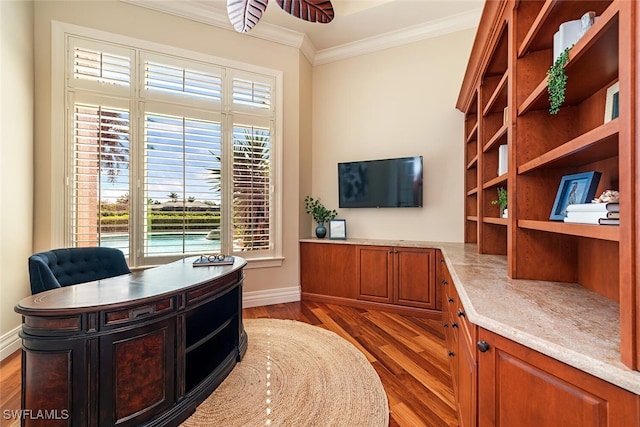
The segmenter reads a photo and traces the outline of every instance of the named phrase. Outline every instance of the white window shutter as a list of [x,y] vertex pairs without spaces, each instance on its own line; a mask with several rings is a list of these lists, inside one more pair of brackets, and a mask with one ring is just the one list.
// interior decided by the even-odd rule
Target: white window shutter
[[[128,198],[129,190],[130,141],[129,134],[129,111],[98,105],[75,103],[73,109],[73,181],[72,198],[73,214],[69,216],[70,226],[74,246],[107,246],[118,247],[128,254],[128,242],[130,206]],[[122,237],[114,240],[110,238],[117,235]]]

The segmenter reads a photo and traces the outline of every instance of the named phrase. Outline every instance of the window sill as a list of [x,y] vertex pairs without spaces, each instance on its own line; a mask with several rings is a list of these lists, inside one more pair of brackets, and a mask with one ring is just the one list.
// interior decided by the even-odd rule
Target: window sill
[[284,261],[284,257],[270,257],[268,258],[261,258],[247,259],[247,266],[244,268],[251,269],[260,268],[264,268],[281,267]]

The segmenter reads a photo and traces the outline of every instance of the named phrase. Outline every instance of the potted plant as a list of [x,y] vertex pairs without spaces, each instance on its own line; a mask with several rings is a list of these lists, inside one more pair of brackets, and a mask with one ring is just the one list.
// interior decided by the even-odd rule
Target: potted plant
[[495,205],[499,205],[500,209],[500,215],[503,219],[508,217],[507,204],[508,200],[507,196],[507,192],[503,187],[499,187],[497,190],[498,198],[490,202]]
[[328,209],[321,203],[319,199],[315,199],[310,196],[306,196],[304,200],[305,202],[305,212],[311,215],[314,220],[318,224],[315,231],[317,238],[325,238],[327,230],[324,226],[324,222],[334,219],[337,215],[337,211]]
[[565,94],[567,78],[564,68],[568,61],[570,47],[564,50],[558,57],[554,63],[547,72],[548,80],[547,78],[550,107],[549,110],[550,114],[558,114],[561,105],[565,99]]

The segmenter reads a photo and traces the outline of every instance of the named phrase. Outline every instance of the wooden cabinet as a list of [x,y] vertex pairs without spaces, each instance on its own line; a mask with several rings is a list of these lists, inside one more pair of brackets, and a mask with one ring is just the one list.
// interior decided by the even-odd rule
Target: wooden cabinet
[[638,396],[592,376],[488,331],[479,328],[478,375],[478,425],[482,427],[505,426],[533,427],[546,426],[567,426],[630,427],[639,425],[640,401]]
[[450,275],[442,257],[438,254],[438,273],[439,285],[443,290],[443,325],[445,332],[446,346],[451,368],[459,422],[460,427],[471,427],[476,425],[476,387],[477,375],[475,349],[476,326],[469,323]]
[[436,309],[439,305],[436,298],[435,275],[435,249],[380,246],[357,246],[356,268],[358,273],[359,299],[409,306],[419,308]]
[[363,242],[328,242],[304,241],[300,244],[301,294],[302,299],[362,307],[373,307],[399,313],[437,318],[441,316],[441,300],[439,290],[435,285],[435,249],[419,247],[406,247],[377,244],[357,244]]
[[[620,304],[621,361],[631,369],[640,370],[640,304],[636,266],[638,238],[638,187],[640,174],[637,149],[638,94],[638,2],[625,0],[584,1],[570,0],[491,1],[486,2],[457,106],[464,113],[465,179],[465,242],[477,243],[479,253],[506,254],[510,278],[577,283]],[[595,170],[602,173],[596,194],[608,189],[620,190],[620,226],[573,224],[549,219],[562,176]],[[556,116],[549,113],[546,72],[554,62],[553,36],[563,22],[580,19],[588,11],[596,12],[597,20],[571,49],[565,71],[568,76],[565,101]],[[606,91],[615,83],[619,84],[619,117],[605,122]],[[507,219],[500,218],[498,207],[492,204],[498,187],[508,188],[509,214]],[[497,175],[498,148],[501,144],[508,146],[508,173]]]
[[545,426],[565,426],[640,427],[640,396],[618,387],[494,333],[478,327],[467,320],[465,310],[444,263],[438,263],[440,284],[443,289],[443,323],[456,400],[460,427],[478,426],[483,427],[506,426],[532,427]]

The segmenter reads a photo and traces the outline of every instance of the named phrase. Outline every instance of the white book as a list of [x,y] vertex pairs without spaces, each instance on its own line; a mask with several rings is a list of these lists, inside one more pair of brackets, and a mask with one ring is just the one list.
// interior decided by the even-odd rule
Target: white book
[[498,155],[499,159],[498,160],[498,173],[497,171],[498,176],[502,175],[508,172],[508,145],[504,144],[499,146]]
[[579,212],[577,211],[586,212],[619,212],[619,202],[609,202],[607,203],[596,203],[574,204],[567,206],[566,211],[569,212]]
[[582,221],[590,223],[594,221],[597,222],[597,220],[603,218],[607,218],[607,212],[603,211],[581,212],[583,211],[568,211],[566,217],[574,221],[582,222]]
[[567,223],[575,223],[594,224],[599,224],[599,222],[600,218],[577,218],[568,216],[564,218],[564,222]]

